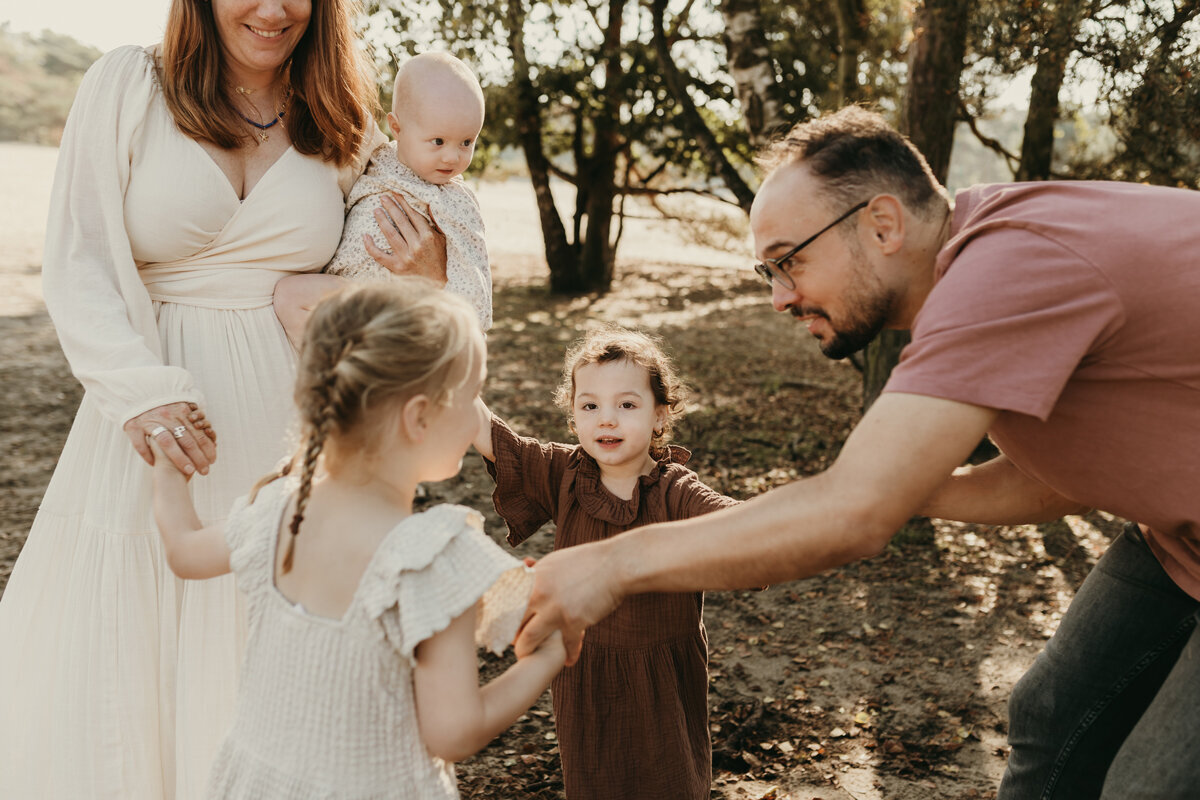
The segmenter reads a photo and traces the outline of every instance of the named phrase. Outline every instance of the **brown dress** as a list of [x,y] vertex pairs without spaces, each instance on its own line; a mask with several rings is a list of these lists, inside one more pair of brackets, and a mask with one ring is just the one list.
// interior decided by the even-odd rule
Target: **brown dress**
[[[711,759],[707,699],[707,639],[702,620],[702,593],[639,594],[626,599],[609,617],[587,630],[578,664],[560,672],[551,685],[566,793],[570,800],[706,800],[710,797]],[[496,482],[494,505],[509,527],[508,543],[518,545],[551,519],[556,524],[555,549],[602,540],[635,527],[697,516],[737,503],[706,486],[684,465],[691,453],[680,447],[664,448],[653,471],[642,478],[631,500],[618,498],[602,486],[598,464],[579,447],[519,437],[498,418],[493,417],[492,444],[496,462],[487,466]]]

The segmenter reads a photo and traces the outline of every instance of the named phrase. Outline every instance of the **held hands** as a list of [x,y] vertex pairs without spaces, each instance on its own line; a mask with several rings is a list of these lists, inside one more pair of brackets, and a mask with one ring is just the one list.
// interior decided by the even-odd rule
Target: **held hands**
[[555,551],[538,562],[525,621],[515,643],[518,660],[532,653],[561,630],[568,666],[577,662],[585,628],[601,620],[615,609],[624,597],[614,565],[605,548],[606,541]]
[[447,259],[445,236],[436,226],[419,213],[398,193],[383,194],[380,207],[374,213],[377,224],[392,253],[381,250],[370,235],[363,234],[364,244],[367,251],[379,264],[395,274],[414,275],[428,278],[443,286],[447,282],[446,263]]
[[206,474],[216,457],[216,434],[204,414],[194,403],[178,402],[157,407],[130,419],[123,427],[134,448],[147,464],[154,466],[157,461],[148,441],[152,439],[160,451],[178,471],[189,477],[195,473]]

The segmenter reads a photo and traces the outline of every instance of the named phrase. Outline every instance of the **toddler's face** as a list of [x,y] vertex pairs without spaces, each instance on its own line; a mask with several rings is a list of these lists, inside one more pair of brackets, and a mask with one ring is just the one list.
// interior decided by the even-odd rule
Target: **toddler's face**
[[398,159],[414,171],[422,180],[442,186],[464,172],[470,165],[477,139],[483,123],[483,110],[472,103],[463,104],[447,102],[440,104],[433,98],[423,98],[409,108],[394,108],[388,119],[396,141]]
[[631,361],[619,360],[610,362],[585,364],[576,368],[573,407],[574,427],[583,449],[597,461],[603,474],[622,474],[643,472],[653,464],[649,451],[654,431],[665,423],[666,409],[656,403],[647,369]]

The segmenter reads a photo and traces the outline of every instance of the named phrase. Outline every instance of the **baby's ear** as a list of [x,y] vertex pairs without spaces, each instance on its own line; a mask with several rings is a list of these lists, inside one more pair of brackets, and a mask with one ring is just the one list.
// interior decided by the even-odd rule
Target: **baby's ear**
[[388,125],[394,137],[399,137],[400,133],[400,124],[398,118],[392,111],[387,114],[387,119]]

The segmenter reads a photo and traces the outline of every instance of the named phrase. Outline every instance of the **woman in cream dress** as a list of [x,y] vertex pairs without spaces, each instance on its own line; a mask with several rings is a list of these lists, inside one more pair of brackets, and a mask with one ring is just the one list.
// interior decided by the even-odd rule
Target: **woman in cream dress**
[[[364,112],[376,106],[374,88],[351,41],[351,0],[173,0],[164,43],[158,48],[121,47],[100,59],[83,80],[66,128],[55,177],[44,262],[44,296],[72,369],[86,391],[60,460],[0,604],[0,797],[27,799],[191,800],[201,795],[213,755],[230,722],[244,631],[243,610],[232,579],[178,582],[165,565],[151,514],[147,435],[153,435],[177,466],[202,472],[191,484],[197,508],[206,523],[224,518],[232,502],[287,453],[295,357],[271,306],[273,286],[282,275],[321,269],[339,243],[346,193],[383,137]],[[428,269],[445,255],[434,233],[406,225],[407,241],[390,229],[388,268]],[[206,430],[220,433],[216,460]],[[336,52],[317,54],[314,41]]]

